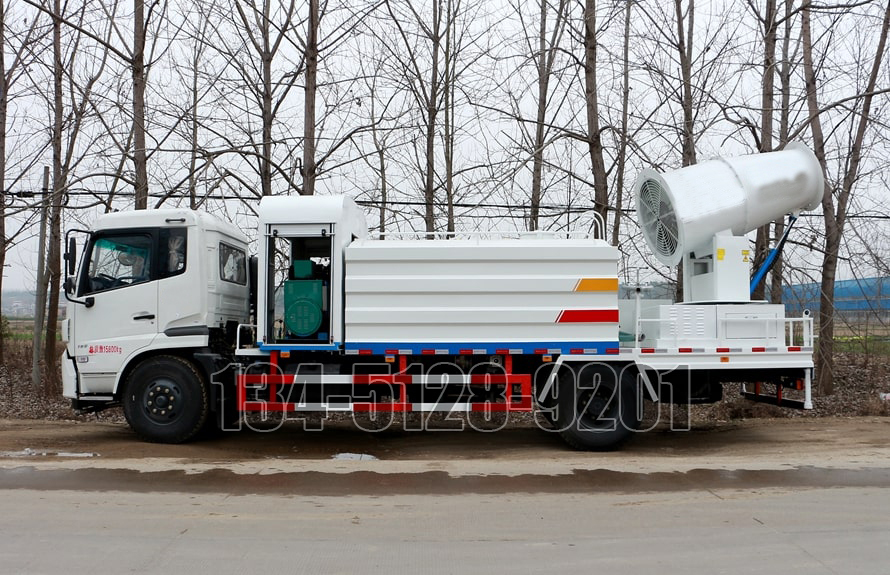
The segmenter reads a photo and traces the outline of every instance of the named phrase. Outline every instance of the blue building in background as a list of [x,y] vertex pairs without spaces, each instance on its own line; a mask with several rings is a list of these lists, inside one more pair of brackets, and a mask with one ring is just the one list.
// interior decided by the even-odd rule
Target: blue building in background
[[[835,311],[837,316],[853,321],[861,321],[875,318],[890,319],[890,276],[835,281]],[[790,316],[799,316],[805,308],[816,314],[819,310],[820,284],[816,283],[785,286],[783,293],[783,301]]]

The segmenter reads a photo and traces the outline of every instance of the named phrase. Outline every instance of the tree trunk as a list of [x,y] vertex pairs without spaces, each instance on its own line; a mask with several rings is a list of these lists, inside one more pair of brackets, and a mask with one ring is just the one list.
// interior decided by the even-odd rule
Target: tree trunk
[[189,115],[191,144],[190,151],[189,178],[188,188],[190,209],[194,210],[197,209],[197,182],[196,171],[198,152],[198,141],[199,127],[198,114],[199,98],[198,79],[200,59],[200,47],[196,45],[194,49],[195,50],[191,64],[192,81],[190,89],[191,93],[191,114]]
[[[781,98],[779,124],[779,149],[784,148],[789,139],[791,88],[791,73],[792,69],[790,60],[791,54],[790,45],[792,30],[792,19],[794,7],[794,0],[784,0],[784,31],[782,43],[782,65],[778,70]],[[783,289],[784,257],[780,254],[775,263],[771,277],[770,298],[773,303],[781,303],[783,299]],[[774,236],[777,240],[782,237],[785,227],[784,219],[775,220]]]
[[62,165],[63,95],[62,91],[63,69],[61,46],[61,11],[60,0],[54,1],[53,37],[53,58],[54,116],[52,136],[53,183],[49,209],[49,231],[47,258],[48,286],[47,290],[48,302],[45,331],[45,350],[44,359],[46,368],[44,389],[48,392],[54,389],[57,380],[55,369],[57,362],[56,346],[60,277],[61,273],[60,260],[62,194],[65,184]]
[[[682,100],[681,104],[683,116],[681,141],[682,151],[682,167],[697,164],[695,144],[694,121],[694,101],[692,93],[692,65],[694,18],[694,0],[689,0],[688,7],[688,14],[684,17],[681,0],[675,0],[675,8],[677,23],[677,46],[680,65],[682,88]],[[687,32],[683,29],[684,19],[687,26]]]
[[547,29],[547,14],[548,0],[540,0],[538,44],[536,66],[538,91],[535,124],[535,133],[532,152],[532,184],[528,228],[531,232],[539,229],[540,206],[543,194],[543,175],[544,153],[547,136],[546,117],[549,101],[549,86],[558,45],[565,28],[567,4],[566,0],[559,0],[553,20],[554,25],[548,42]]
[[[764,51],[762,77],[761,112],[761,125],[760,152],[769,152],[773,150],[774,90],[775,66],[775,54],[777,38],[777,30],[776,21],[777,11],[776,0],[767,0],[763,18],[764,34]],[[770,223],[758,228],[756,234],[753,265],[754,270],[758,270],[765,260],[770,248]],[[766,281],[761,281],[755,288],[751,297],[755,300],[765,300],[766,288]],[[773,275],[777,268],[773,268]]]
[[430,81],[430,87],[426,104],[427,108],[425,143],[425,178],[424,183],[425,223],[426,231],[430,233],[435,231],[434,207],[435,197],[435,146],[436,124],[438,112],[439,86],[439,65],[441,10],[440,0],[434,0],[433,8],[432,46]]
[[[0,0],[0,192],[5,191],[6,166],[6,144],[8,97],[8,87],[6,79],[5,54],[5,33],[6,29],[5,12],[5,0]],[[2,244],[0,248],[0,299],[2,299],[3,272],[5,271],[6,252],[8,243],[6,235],[5,209],[6,197],[0,197],[0,240]],[[0,332],[0,365],[5,361],[5,339]]]
[[[683,117],[682,122],[681,142],[682,154],[682,166],[695,165],[697,161],[695,143],[692,85],[692,63],[694,19],[694,0],[689,0],[688,14],[684,17],[681,0],[674,0],[677,28],[677,49],[681,75],[682,87],[682,98],[681,105]],[[681,262],[677,269],[677,280],[675,298],[678,302],[683,300],[683,263]],[[685,20],[687,27],[685,32],[683,25]]]
[[[828,184],[822,202],[826,236],[823,259],[819,317],[819,341],[817,357],[817,387],[825,396],[833,393],[834,360],[833,355],[834,286],[837,274],[839,250],[851,192],[858,176],[864,138],[870,117],[873,95],[885,49],[890,19],[890,3],[887,3],[879,39],[868,82],[862,101],[862,107],[858,115],[859,121],[849,153],[847,163],[835,208],[833,195]],[[802,32],[805,80],[811,128],[814,138],[814,150],[825,172],[825,155],[824,140],[819,114],[813,53],[810,2],[805,2],[802,12]]]
[[596,66],[597,51],[596,34],[596,0],[585,0],[584,17],[584,45],[585,51],[584,72],[588,138],[588,147],[591,163],[594,185],[594,209],[601,217],[604,225],[607,221],[608,207],[608,192],[599,117]]
[[388,193],[384,149],[378,145],[377,150],[381,182],[381,203],[379,217],[379,228],[380,238],[382,239],[386,229],[386,218],[388,197]]
[[134,0],[134,42],[132,66],[133,91],[134,133],[135,202],[135,209],[146,209],[148,196],[147,161],[145,127],[145,84],[144,53],[146,30],[144,18],[144,0]]
[[448,0],[446,6],[446,21],[444,59],[443,105],[444,117],[443,134],[445,169],[446,231],[452,234],[455,230],[454,213],[454,102],[455,88],[453,32],[454,20],[454,12],[453,0]]
[[303,166],[303,195],[313,195],[315,191],[316,171],[315,157],[316,143],[316,103],[318,56],[318,43],[319,11],[318,0],[309,0],[309,13],[305,52],[306,73],[305,82],[304,129]]
[[[628,112],[630,88],[629,83],[629,55],[630,33],[630,22],[632,2],[627,1],[625,7],[625,16],[623,38],[622,73],[622,103],[620,139],[616,169],[617,171],[615,191],[615,208],[612,232],[612,245],[617,246],[619,241],[619,235],[623,204],[623,192],[626,161],[626,154],[628,142]],[[606,230],[602,230],[605,237]]]
[[537,67],[538,79],[538,94],[534,144],[532,154],[533,162],[529,220],[528,229],[535,232],[539,226],[539,215],[542,192],[543,160],[543,153],[545,133],[545,124],[549,81],[550,75],[546,65],[547,61],[546,29],[548,0],[541,0],[540,5],[540,17],[539,26]]
[[271,71],[272,57],[270,42],[270,8],[271,0],[265,0],[263,7],[263,19],[261,24],[262,50],[260,55],[261,63],[263,88],[262,101],[262,156],[259,161],[260,168],[261,191],[263,196],[268,196],[272,194],[271,185],[271,147],[273,118],[272,105],[272,75]]

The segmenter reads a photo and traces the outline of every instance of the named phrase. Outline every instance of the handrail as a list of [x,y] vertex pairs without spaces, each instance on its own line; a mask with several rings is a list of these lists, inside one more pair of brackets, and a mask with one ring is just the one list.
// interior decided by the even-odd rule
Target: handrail
[[650,338],[640,342],[640,335],[645,333],[643,324],[662,324],[657,339],[662,341],[671,340],[676,344],[680,342],[711,342],[718,341],[723,342],[732,341],[719,335],[725,332],[725,327],[728,323],[753,325],[757,324],[764,325],[763,336],[739,339],[783,341],[785,347],[813,347],[814,341],[813,318],[809,317],[800,318],[719,318],[716,332],[713,336],[697,337],[690,335],[680,335],[676,329],[673,335],[668,335],[670,330],[663,327],[679,323],[680,319],[639,318],[636,323],[634,337],[634,347],[638,348],[654,346]]
[[519,230],[509,231],[490,230],[486,231],[436,231],[432,232],[420,231],[392,231],[380,233],[374,235],[382,239],[389,237],[424,239],[455,239],[459,238],[474,239],[480,239],[490,237],[494,239],[502,239],[507,237],[528,238],[603,239],[605,226],[602,216],[598,213],[592,211],[585,214],[591,218],[592,223],[588,231],[552,231],[548,230],[526,231]]

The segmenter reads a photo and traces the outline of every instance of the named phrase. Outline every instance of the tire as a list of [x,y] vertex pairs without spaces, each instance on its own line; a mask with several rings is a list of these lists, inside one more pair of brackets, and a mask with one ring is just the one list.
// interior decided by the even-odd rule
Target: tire
[[134,432],[143,439],[151,442],[177,444],[190,440],[201,430],[209,416],[208,390],[204,379],[192,363],[178,357],[164,355],[147,359],[138,364],[126,379],[122,403],[125,417]]
[[639,427],[641,421],[638,408],[639,398],[636,387],[636,374],[634,370],[606,364],[588,364],[579,368],[575,375],[561,378],[559,385],[557,425],[561,436],[568,445],[579,450],[606,451],[615,449],[628,440]]

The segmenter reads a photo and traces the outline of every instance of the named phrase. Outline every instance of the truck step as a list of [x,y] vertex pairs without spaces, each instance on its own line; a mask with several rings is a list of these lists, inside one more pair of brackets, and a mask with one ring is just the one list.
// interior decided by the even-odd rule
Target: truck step
[[[741,391],[741,396],[747,400],[754,402],[774,405],[785,408],[796,409],[803,410],[812,408],[807,406],[805,400],[793,399],[785,397],[783,392],[785,388],[781,385],[776,385],[776,394],[763,394],[760,383],[754,383],[754,391],[748,391],[747,386],[743,384]],[[794,386],[790,389],[800,389],[800,386]]]

